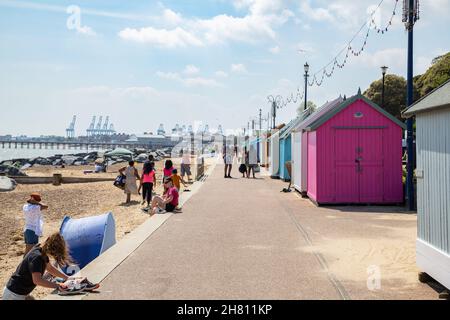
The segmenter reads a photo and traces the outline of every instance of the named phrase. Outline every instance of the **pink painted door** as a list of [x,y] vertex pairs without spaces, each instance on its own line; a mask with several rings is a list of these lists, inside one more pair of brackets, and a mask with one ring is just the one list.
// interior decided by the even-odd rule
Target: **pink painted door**
[[366,203],[383,202],[383,129],[359,129],[359,147],[358,151],[360,179],[360,202]]
[[335,201],[341,203],[352,203],[359,202],[359,175],[358,168],[355,157],[359,139],[358,133],[358,129],[335,129],[335,170],[336,196]]
[[335,136],[335,141],[336,193],[336,197],[335,201],[339,203],[378,203],[383,201],[383,151],[382,128],[378,129],[336,129]]

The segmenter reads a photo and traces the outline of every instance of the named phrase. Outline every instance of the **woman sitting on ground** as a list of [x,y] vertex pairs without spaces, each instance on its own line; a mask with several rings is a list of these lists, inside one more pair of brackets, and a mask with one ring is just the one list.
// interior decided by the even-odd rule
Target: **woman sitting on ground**
[[167,212],[174,212],[178,205],[179,195],[178,191],[173,185],[172,178],[166,178],[164,181],[164,185],[165,191],[162,197],[157,196],[153,198],[151,206],[152,215],[153,214],[159,213],[164,210]]
[[[60,267],[70,263],[70,259],[65,241],[60,233],[54,233],[45,241],[43,245],[37,244],[26,254],[14,273],[9,280],[3,292],[3,300],[22,300],[33,299],[28,295],[38,286],[57,289],[62,292],[69,290],[66,285],[62,283],[60,284],[46,280],[43,276],[45,271],[55,277],[60,278],[65,281],[70,278],[60,271],[51,264],[49,258],[53,258]],[[89,284],[89,288],[85,284],[84,289],[92,290],[98,288],[98,284],[94,285],[85,279],[83,281]]]

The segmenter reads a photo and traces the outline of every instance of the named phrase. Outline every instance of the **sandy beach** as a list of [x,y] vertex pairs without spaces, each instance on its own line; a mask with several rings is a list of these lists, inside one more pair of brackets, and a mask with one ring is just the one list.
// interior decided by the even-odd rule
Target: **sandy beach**
[[[150,217],[141,210],[141,196],[132,196],[132,204],[128,206],[124,205],[125,195],[123,191],[113,186],[111,182],[97,182],[99,183],[69,184],[58,186],[48,185],[18,185],[14,191],[0,194],[0,277],[1,295],[5,284],[20,262],[22,258],[25,246],[23,238],[23,228],[24,222],[22,208],[31,192],[41,192],[43,200],[50,208],[44,212],[44,234],[40,241],[45,240],[48,235],[59,230],[60,225],[64,216],[70,216],[74,218],[78,218],[112,212],[116,225],[116,237],[118,241]],[[108,177],[115,178],[119,169],[127,163],[110,166],[107,173],[92,174],[84,175],[83,170],[93,170],[92,166],[70,166],[63,169],[50,166],[32,167],[25,172],[30,176],[50,176],[54,173],[60,173],[64,176],[77,177]],[[156,189],[156,194],[161,194],[162,189],[161,180],[164,161],[155,162],[158,182]],[[32,294],[38,300],[53,290],[37,287]],[[142,164],[137,164],[137,169],[141,172]]]

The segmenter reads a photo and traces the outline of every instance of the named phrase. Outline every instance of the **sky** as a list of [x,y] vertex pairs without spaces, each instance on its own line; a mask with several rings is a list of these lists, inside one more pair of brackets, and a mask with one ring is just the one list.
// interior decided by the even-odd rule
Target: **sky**
[[[169,131],[176,124],[193,125],[208,124],[210,128],[239,129],[258,116],[259,108],[266,119],[270,108],[268,97],[280,95],[286,97],[304,87],[304,63],[308,62],[311,76],[331,61],[354,38],[351,44],[357,50],[363,43],[368,21],[374,20],[376,26],[387,26],[397,1],[384,0],[375,12],[380,0],[295,0],[185,0],[181,1],[119,0],[64,0],[22,1],[0,0],[0,102],[1,118],[0,135],[6,134],[35,136],[44,135],[64,135],[73,115],[77,115],[76,134],[83,135],[93,116],[108,116],[118,132],[134,133],[155,132],[161,122]],[[377,33],[372,22],[366,47],[359,56],[350,55],[345,66],[324,79],[323,84],[308,87],[308,99],[319,106],[341,95],[354,96],[360,87],[363,92],[372,81],[381,78],[381,65],[389,66],[388,72],[406,77],[406,62],[407,34],[401,21],[402,1],[398,1],[397,9],[387,33]],[[420,17],[414,28],[414,75],[425,72],[434,57],[450,51],[450,0],[421,0]],[[299,102],[288,104],[277,111],[277,123],[287,122],[295,117]],[[345,51],[338,58],[339,63],[345,58]]]

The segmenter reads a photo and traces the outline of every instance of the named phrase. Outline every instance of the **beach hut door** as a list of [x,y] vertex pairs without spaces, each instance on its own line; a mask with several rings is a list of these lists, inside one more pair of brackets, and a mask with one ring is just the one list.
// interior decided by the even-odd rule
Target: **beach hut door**
[[336,158],[336,202],[351,203],[360,202],[364,203],[377,202],[382,202],[383,198],[383,166],[382,129],[338,129],[335,134]]
[[359,148],[357,151],[357,158],[361,160],[359,162],[360,170],[359,174],[360,182],[360,202],[366,203],[377,202],[383,202],[383,156],[382,137],[383,129],[359,129]]

